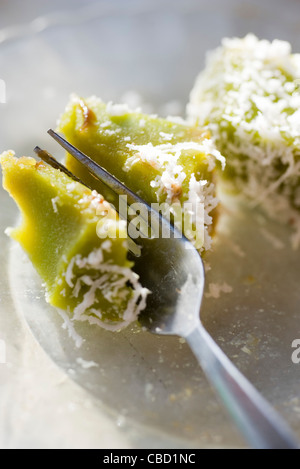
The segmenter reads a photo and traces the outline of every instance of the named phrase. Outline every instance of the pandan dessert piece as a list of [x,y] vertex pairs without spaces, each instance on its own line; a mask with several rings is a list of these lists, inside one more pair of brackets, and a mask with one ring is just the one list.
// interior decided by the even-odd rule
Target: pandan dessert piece
[[[147,203],[156,205],[163,215],[172,219],[176,226],[184,232],[185,236],[193,242],[196,248],[202,251],[210,248],[218,200],[216,196],[215,179],[215,171],[216,163],[223,167],[225,162],[223,157],[216,149],[208,132],[195,125],[189,125],[181,119],[164,119],[134,111],[124,104],[105,103],[95,97],[83,99],[74,95],[60,119],[58,129],[70,143],[89,156],[115,176],[133,191],[141,196]],[[95,181],[83,166],[70,155],[66,156],[66,166],[78,177],[105,193],[105,187],[95,185]]]
[[22,214],[22,222],[19,227],[9,230],[10,236],[22,246],[38,273],[45,283],[48,303],[69,312],[73,320],[84,321],[101,326],[110,330],[117,330],[136,320],[140,311],[144,308],[148,291],[141,286],[137,275],[132,271],[133,264],[127,260],[127,233],[126,226],[113,209],[99,194],[74,181],[63,173],[43,163],[27,157],[16,158],[12,152],[5,152],[0,158],[3,174],[3,185],[16,202]]
[[221,46],[208,55],[206,66],[197,79],[190,96],[190,101],[187,110],[191,122],[197,122],[211,132],[218,149],[226,158],[226,168],[223,174],[224,187],[249,198],[278,220],[298,224],[298,233],[294,237],[295,244],[300,241],[300,223],[299,219],[300,199],[300,54],[292,54],[290,43],[277,40],[272,41],[260,40],[251,34],[243,38],[224,39]]

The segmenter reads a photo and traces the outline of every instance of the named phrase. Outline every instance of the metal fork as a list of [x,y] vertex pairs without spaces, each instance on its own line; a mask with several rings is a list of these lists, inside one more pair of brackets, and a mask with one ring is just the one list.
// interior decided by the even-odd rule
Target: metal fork
[[[140,277],[142,284],[152,292],[148,299],[146,310],[141,313],[139,320],[141,324],[153,333],[165,335],[177,335],[185,338],[214,389],[217,393],[248,444],[252,447],[262,449],[295,449],[300,447],[291,430],[282,418],[243,375],[237,369],[210,336],[200,321],[200,309],[203,295],[205,275],[202,260],[198,252],[182,234],[164,218],[144,201],[86,155],[81,152],[52,130],[47,131],[61,146],[86,167],[92,175],[103,182],[118,195],[127,195],[129,205],[134,202],[143,203],[152,222],[156,222],[160,236],[152,238],[140,236],[137,243],[141,246],[141,256],[135,258],[134,269]],[[36,147],[35,152],[48,163],[70,174],[68,170],[51,158],[47,152]],[[167,229],[171,236],[167,239],[160,235]]]

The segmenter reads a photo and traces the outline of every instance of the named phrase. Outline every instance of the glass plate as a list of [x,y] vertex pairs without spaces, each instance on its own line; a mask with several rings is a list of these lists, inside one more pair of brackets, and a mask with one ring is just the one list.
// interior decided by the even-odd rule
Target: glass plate
[[[0,190],[1,211],[0,224],[2,276],[0,282],[0,447],[168,448],[243,447],[244,443],[219,404],[186,344],[177,337],[158,337],[143,331],[135,325],[120,333],[113,333],[82,324],[75,330],[85,340],[80,348],[76,347],[57,311],[46,304],[41,283],[22,251],[3,234],[5,228],[17,223],[17,210],[5,192]],[[60,156],[58,149],[45,132],[54,126],[72,91],[84,96],[95,94],[106,100],[140,102],[146,111],[163,113],[183,113],[193,81],[203,65],[206,50],[216,47],[223,36],[243,35],[251,31],[262,37],[287,39],[300,51],[298,29],[299,5],[295,2],[270,2],[212,1],[152,2],[82,2],[53,1],[46,6],[36,1],[20,2],[0,2],[0,78],[6,82],[6,104],[0,104],[1,125],[0,132],[1,150],[12,148],[19,154],[33,155],[32,148],[37,144]],[[239,368],[288,421],[300,438],[299,366],[292,361],[292,342],[299,337],[300,293],[298,286],[300,253],[291,250],[289,230],[267,220],[258,212],[252,211],[226,198],[213,250],[206,259],[212,269],[207,272],[206,291],[202,309],[203,321],[209,332]],[[212,297],[212,283],[223,286],[219,298]]]

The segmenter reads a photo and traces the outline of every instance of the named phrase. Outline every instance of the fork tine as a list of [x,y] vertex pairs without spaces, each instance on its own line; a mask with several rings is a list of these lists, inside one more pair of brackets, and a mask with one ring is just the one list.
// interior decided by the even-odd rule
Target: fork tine
[[34,151],[39,157],[41,159],[46,163],[53,167],[54,169],[58,169],[77,182],[78,182],[85,186],[91,190],[93,190],[89,186],[77,177],[71,172],[62,164],[55,159],[50,153],[45,150],[43,150],[38,146],[34,147]]
[[127,205],[130,206],[132,204],[137,203],[146,208],[147,212],[147,216],[140,210],[138,216],[139,220],[146,224],[143,228],[140,222],[140,236],[148,238],[149,236],[149,229],[155,238],[161,235],[164,226],[169,234],[173,236],[185,238],[187,240],[183,233],[175,227],[173,222],[169,219],[165,218],[161,213],[153,208],[139,196],[93,160],[51,129],[49,129],[48,134],[89,171],[91,175],[104,184],[118,195],[122,195],[127,197]]
[[148,237],[147,229],[149,232],[150,224],[149,220],[153,221],[151,215],[155,211],[140,197],[132,191],[120,181],[88,156],[79,150],[50,128],[47,133],[88,170],[93,177],[105,184],[105,185],[119,196],[127,196],[127,205],[129,206],[135,203],[143,205],[147,211],[147,218],[140,212],[138,216],[146,226],[141,230],[141,234]]

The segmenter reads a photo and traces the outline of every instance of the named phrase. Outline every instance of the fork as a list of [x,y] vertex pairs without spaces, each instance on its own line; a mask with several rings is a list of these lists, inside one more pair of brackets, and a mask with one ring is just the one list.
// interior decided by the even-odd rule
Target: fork
[[[137,195],[95,162],[72,145],[51,129],[47,132],[68,152],[85,166],[94,177],[101,181],[118,195],[126,195],[128,203],[142,203],[146,207],[148,215],[158,228],[154,237],[140,236],[137,240],[142,252],[135,251],[134,270],[140,277],[142,285],[151,291],[146,308],[139,316],[139,322],[151,332],[164,335],[176,335],[185,339],[196,357],[206,376],[248,444],[256,449],[298,449],[299,445],[295,436],[285,421],[233,364],[207,332],[200,320],[200,311],[204,288],[205,275],[201,256],[193,246],[172,224]],[[47,163],[65,172],[76,180],[82,182],[46,152],[37,146],[34,151]],[[171,233],[168,239],[162,236],[163,232]]]

